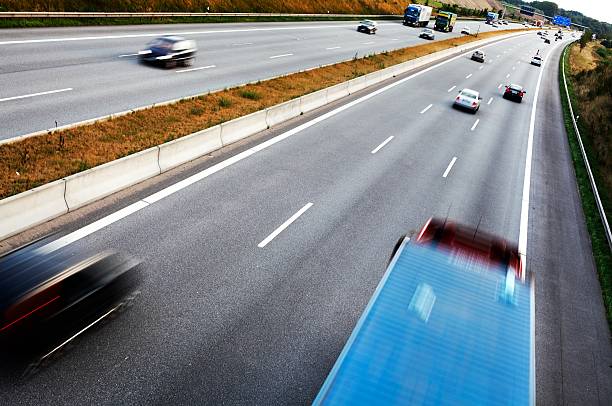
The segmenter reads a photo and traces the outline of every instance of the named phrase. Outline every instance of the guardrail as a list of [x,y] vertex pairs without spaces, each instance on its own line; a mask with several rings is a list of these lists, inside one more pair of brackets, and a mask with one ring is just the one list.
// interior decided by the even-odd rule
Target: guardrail
[[109,17],[114,18],[145,17],[321,17],[344,18],[362,18],[369,17],[371,18],[402,17],[402,15],[387,15],[365,14],[341,14],[319,13],[306,14],[294,13],[200,13],[178,12],[139,12],[135,13],[127,12],[0,12],[0,18],[46,18],[50,17],[61,18],[105,18]]
[[294,118],[378,83],[448,57],[455,56],[493,42],[524,34],[523,31],[502,36],[476,41],[430,54],[385,68],[259,111],[225,122],[221,124],[92,168],[4,199],[0,201],[0,241],[20,232],[66,213],[159,174],[290,119]]
[[576,133],[583,159],[588,175],[590,183],[603,226],[605,230],[606,236],[610,248],[612,251],[612,234],[598,190],[589,162],[581,137],[577,124],[568,90],[565,71],[565,55],[569,46],[564,49],[562,64],[562,73],[565,91],[574,129]]

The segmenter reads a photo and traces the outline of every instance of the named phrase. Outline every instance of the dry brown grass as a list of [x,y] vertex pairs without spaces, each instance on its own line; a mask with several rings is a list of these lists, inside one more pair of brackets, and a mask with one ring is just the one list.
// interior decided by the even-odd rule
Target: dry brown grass
[[577,74],[581,72],[595,69],[597,66],[597,62],[601,59],[594,50],[601,46],[598,42],[592,41],[587,44],[585,48],[581,51],[577,43],[570,48],[570,54],[569,61],[570,69],[572,74]]
[[[30,138],[15,143],[0,145],[0,198],[7,197],[121,157],[131,154],[224,122],[386,67],[438,51],[476,40],[476,38],[466,36],[407,48],[337,64],[241,87],[231,89],[179,102],[172,105],[155,107],[103,122]],[[490,37],[517,30],[504,30],[493,32],[481,33],[477,39]],[[260,98],[249,96],[256,93]]]

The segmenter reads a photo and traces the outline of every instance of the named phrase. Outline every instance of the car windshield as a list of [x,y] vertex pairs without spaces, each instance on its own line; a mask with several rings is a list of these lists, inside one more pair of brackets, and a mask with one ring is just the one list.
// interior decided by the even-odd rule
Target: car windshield
[[153,48],[164,49],[170,49],[174,43],[174,42],[164,38],[157,38],[149,43],[149,47]]
[[478,94],[474,93],[475,92],[469,91],[464,90],[460,92],[461,96],[467,98],[476,99],[478,98]]
[[513,90],[520,91],[522,90],[522,86],[513,84],[512,84],[508,87]]
[[415,7],[410,7],[406,10],[406,14],[408,14],[410,16],[418,16],[419,14],[419,9]]
[[376,24],[372,21],[368,20],[364,20],[360,22],[362,23],[360,24],[370,26],[372,26]]

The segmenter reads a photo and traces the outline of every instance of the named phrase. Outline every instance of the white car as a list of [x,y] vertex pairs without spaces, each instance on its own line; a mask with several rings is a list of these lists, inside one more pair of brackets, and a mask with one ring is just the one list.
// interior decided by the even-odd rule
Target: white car
[[461,31],[461,35],[462,34],[470,35],[471,31],[470,33],[470,28],[466,26],[464,26]]
[[534,55],[536,56],[533,56],[530,63],[533,65],[540,67],[542,62],[542,58],[538,55]]
[[474,114],[479,110],[480,104],[482,99],[479,94],[479,92],[471,89],[467,89],[460,90],[454,101],[453,107],[457,107],[469,110]]

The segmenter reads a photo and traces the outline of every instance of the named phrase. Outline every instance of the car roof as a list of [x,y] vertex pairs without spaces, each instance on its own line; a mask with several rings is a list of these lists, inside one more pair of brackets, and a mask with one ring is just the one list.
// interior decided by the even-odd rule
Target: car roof
[[377,23],[375,21],[369,20],[365,19],[367,20],[363,20],[359,23],[363,24],[374,25]]
[[156,38],[158,40],[162,40],[172,42],[177,42],[187,40],[183,37],[170,35],[168,36],[164,36]]
[[523,88],[521,85],[515,84],[510,84],[509,87],[513,89],[520,90],[524,89]]

